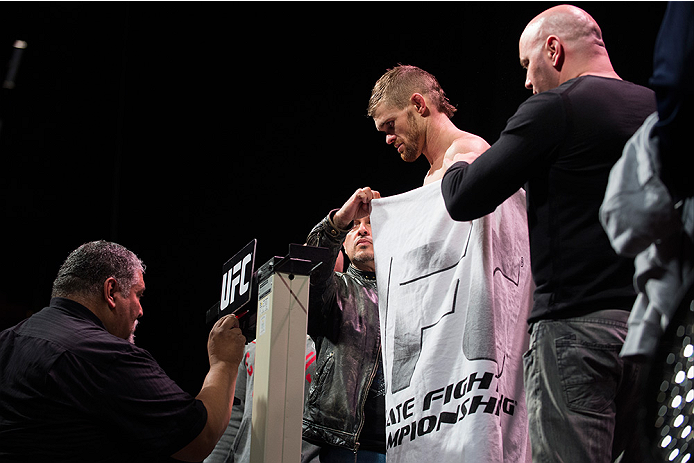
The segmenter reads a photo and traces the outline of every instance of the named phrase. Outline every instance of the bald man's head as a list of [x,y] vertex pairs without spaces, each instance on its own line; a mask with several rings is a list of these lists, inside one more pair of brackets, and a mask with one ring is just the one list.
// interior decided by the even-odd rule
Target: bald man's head
[[529,22],[522,34],[519,43],[519,54],[522,66],[527,69],[525,86],[537,93],[551,89],[570,79],[583,75],[598,75],[607,77],[618,78],[611,65],[603,40],[601,30],[596,21],[586,11],[571,5],[559,5],[544,11]]
[[604,47],[601,30],[596,21],[586,11],[571,5],[558,5],[539,14],[527,25],[521,37],[526,35],[529,40],[541,41],[550,35],[555,35],[565,42],[580,45],[587,45]]

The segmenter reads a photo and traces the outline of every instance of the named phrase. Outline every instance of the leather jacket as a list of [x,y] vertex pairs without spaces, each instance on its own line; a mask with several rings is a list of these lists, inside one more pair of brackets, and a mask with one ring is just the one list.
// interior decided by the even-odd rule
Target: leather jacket
[[320,445],[328,444],[356,451],[359,447],[359,438],[364,425],[364,408],[369,390],[377,372],[381,350],[376,281],[374,273],[361,271],[350,265],[345,273],[334,272],[335,261],[348,231],[336,228],[331,220],[334,210],[312,230],[307,239],[307,244],[330,249],[332,260],[316,270],[311,277],[309,300],[308,333],[315,340],[317,353],[316,368],[305,406],[303,424],[303,437],[310,442]]

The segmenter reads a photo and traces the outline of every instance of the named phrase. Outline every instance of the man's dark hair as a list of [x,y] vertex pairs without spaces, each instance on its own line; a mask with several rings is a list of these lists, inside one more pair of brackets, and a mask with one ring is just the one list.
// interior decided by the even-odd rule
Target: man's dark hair
[[95,295],[102,291],[104,281],[111,277],[116,279],[122,292],[128,293],[135,282],[138,270],[145,272],[145,265],[137,256],[126,248],[116,243],[101,240],[83,244],[69,255],[60,268],[53,284],[52,297],[68,297],[72,295]]

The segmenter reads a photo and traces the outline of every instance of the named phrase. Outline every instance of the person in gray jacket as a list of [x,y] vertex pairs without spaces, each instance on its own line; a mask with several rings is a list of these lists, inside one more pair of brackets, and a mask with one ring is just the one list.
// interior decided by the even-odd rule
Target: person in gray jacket
[[[252,340],[245,348],[243,360],[240,362],[231,417],[227,428],[211,454],[202,463],[249,463],[251,459],[252,425],[252,411],[254,380],[256,341]],[[315,370],[315,349],[313,340],[307,336],[306,345],[306,350],[304,402]],[[301,463],[319,463],[319,447],[302,440]]]
[[[310,280],[308,333],[315,342],[317,354],[316,369],[305,406],[303,424],[303,439],[321,446],[320,461],[333,463],[348,462],[385,462],[385,389],[383,373],[373,246],[369,213],[371,199],[380,197],[379,193],[367,187],[357,190],[339,210],[332,211],[309,233],[307,245],[326,247],[331,251],[332,260],[315,271]],[[334,271],[334,264],[340,253],[342,246],[351,264],[344,273]]]

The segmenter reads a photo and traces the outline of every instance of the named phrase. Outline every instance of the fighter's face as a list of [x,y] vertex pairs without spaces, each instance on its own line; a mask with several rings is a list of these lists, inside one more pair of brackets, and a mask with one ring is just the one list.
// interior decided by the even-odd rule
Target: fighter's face
[[409,162],[415,161],[422,154],[422,129],[419,125],[416,115],[413,111],[410,106],[403,109],[398,109],[392,106],[381,104],[374,113],[374,120],[377,130],[385,133],[386,137],[386,143],[394,146],[404,161]]

